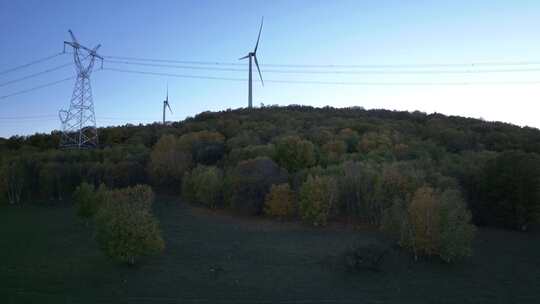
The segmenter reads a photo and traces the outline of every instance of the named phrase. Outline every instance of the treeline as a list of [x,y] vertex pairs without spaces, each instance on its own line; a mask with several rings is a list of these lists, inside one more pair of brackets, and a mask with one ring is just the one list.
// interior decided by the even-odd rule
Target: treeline
[[[423,243],[418,238],[433,238],[431,244],[440,244],[426,252],[436,252],[442,248],[442,239],[453,238],[443,228],[450,221],[460,221],[465,229],[458,233],[469,234],[467,222],[471,212],[473,222],[478,225],[488,225],[525,230],[540,219],[540,130],[532,128],[521,128],[509,124],[433,114],[350,108],[343,109],[291,106],[206,112],[172,125],[123,126],[99,130],[101,149],[89,151],[57,151],[58,133],[0,140],[1,159],[0,188],[3,200],[12,202],[65,199],[83,181],[98,186],[101,182],[112,189],[150,182],[158,192],[180,193],[185,199],[215,208],[230,208],[246,214],[267,214],[284,218],[299,218],[311,224],[322,225],[335,218],[347,217],[389,229],[399,237],[404,246]],[[421,225],[433,225],[434,234],[420,237]],[[433,221],[424,220],[427,213],[437,215]]]

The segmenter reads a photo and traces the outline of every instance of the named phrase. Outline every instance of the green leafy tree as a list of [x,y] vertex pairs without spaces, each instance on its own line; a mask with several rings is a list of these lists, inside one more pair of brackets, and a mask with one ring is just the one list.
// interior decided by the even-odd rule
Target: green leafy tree
[[178,139],[179,149],[192,155],[192,159],[197,163],[208,165],[214,165],[224,156],[225,150],[224,137],[221,133],[202,130],[204,131],[192,132],[183,135]]
[[342,140],[343,140],[346,145],[346,150],[348,153],[352,153],[357,151],[357,148],[360,137],[357,132],[349,128],[346,128],[339,131],[338,138]]
[[327,176],[323,177],[310,175],[301,187],[300,192],[300,215],[303,221],[314,226],[325,226],[333,208],[336,203],[338,194],[337,191],[337,184],[334,178]]
[[265,197],[273,184],[279,184],[287,182],[288,176],[286,171],[278,166],[275,162],[268,158],[258,158],[239,162],[236,167],[228,172],[227,179],[228,199],[232,208],[241,213],[247,214],[258,215],[263,213]]
[[447,190],[441,194],[441,205],[440,210],[441,214],[440,243],[441,241],[440,255],[443,260],[450,262],[472,255],[472,242],[477,229],[471,223],[471,213],[467,208],[465,203],[459,191],[455,190]]
[[301,169],[311,167],[316,164],[316,158],[314,145],[310,141],[302,139],[297,136],[286,136],[276,141],[275,161],[281,166],[285,168],[290,172],[295,172]]
[[8,202],[13,205],[18,204],[22,201],[22,197],[25,184],[28,178],[27,170],[22,160],[18,157],[10,159],[6,160],[1,169],[4,183],[4,186],[7,190],[7,194]]
[[343,172],[339,177],[339,182],[340,200],[343,213],[350,216],[354,216],[360,219],[364,222],[375,225],[379,225],[381,221],[383,209],[383,200],[380,199],[382,194],[380,189],[382,177],[380,168],[372,164],[364,162],[354,162],[348,161],[343,164]]
[[483,220],[489,224],[507,227],[515,229],[527,230],[528,225],[532,223],[538,222],[540,211],[540,155],[533,153],[527,153],[520,151],[509,151],[500,154],[494,159],[488,162],[485,166],[480,184],[481,200],[480,204],[476,208]]
[[158,221],[152,214],[151,206],[153,199],[153,194],[151,190],[148,186],[137,186],[108,192],[105,202],[96,215],[96,239],[100,247],[105,254],[117,261],[133,265],[140,257],[156,254],[162,251],[165,245],[159,227]]
[[184,190],[183,188],[184,197],[188,199],[205,205],[212,208],[216,207],[221,203],[223,195],[223,173],[218,167],[199,165],[189,174],[188,174],[184,180]]
[[84,182],[77,187],[73,194],[73,198],[77,211],[77,215],[83,219],[87,220],[93,217],[97,212],[105,200],[107,194],[107,190],[104,184],[101,184],[97,190],[93,185]]

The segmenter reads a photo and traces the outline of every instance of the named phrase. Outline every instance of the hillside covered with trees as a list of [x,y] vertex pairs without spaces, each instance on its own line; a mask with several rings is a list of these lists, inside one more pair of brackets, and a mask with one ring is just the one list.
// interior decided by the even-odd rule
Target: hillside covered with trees
[[447,261],[468,255],[476,226],[492,226],[525,231],[540,220],[540,130],[497,122],[417,112],[404,112],[355,108],[316,108],[304,106],[272,107],[204,113],[167,126],[157,124],[133,126],[129,125],[99,129],[101,149],[89,150],[58,150],[59,134],[55,133],[0,139],[0,202],[4,204],[57,204],[61,201],[71,201],[76,188],[84,182],[98,189],[101,184],[110,189],[146,184],[151,185],[157,194],[180,195],[183,200],[213,208],[225,208],[241,214],[301,220],[309,225],[324,226],[330,221],[347,220],[378,227],[394,236],[399,243],[418,255],[437,255]]

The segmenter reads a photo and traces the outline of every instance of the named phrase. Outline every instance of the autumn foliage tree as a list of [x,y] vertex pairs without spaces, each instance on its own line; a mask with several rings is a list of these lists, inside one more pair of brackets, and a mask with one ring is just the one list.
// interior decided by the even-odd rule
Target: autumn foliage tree
[[265,214],[282,219],[289,218],[295,215],[296,211],[296,207],[295,194],[290,188],[289,183],[283,183],[285,184],[272,185],[270,192],[266,195],[265,202],[265,209],[264,207]]
[[391,207],[385,210],[382,228],[397,237],[400,245],[411,250],[417,258],[421,256],[438,256],[446,262],[452,262],[472,254],[471,244],[474,237],[475,228],[471,223],[471,215],[458,191],[450,189],[440,193],[428,186],[423,186],[417,189],[409,202],[397,198]]
[[148,171],[151,178],[156,185],[165,186],[175,186],[180,184],[183,173],[191,167],[192,161],[192,157],[190,152],[183,149],[180,141],[175,135],[163,135],[154,147],[150,155],[150,162],[148,167]]

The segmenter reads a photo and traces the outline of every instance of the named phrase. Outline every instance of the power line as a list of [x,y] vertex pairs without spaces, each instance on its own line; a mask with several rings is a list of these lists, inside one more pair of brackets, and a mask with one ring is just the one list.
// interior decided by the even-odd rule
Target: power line
[[[540,65],[540,61],[504,61],[499,62],[482,62],[460,63],[431,63],[395,64],[261,64],[261,66],[291,68],[354,68],[358,69],[373,68],[413,68],[448,67],[474,67],[497,66],[521,66]],[[198,61],[176,60],[167,59],[145,58],[137,57],[115,56],[102,56],[105,58],[149,62],[176,63],[184,64],[207,65],[238,66],[245,66],[247,64],[230,62],[208,61]]]
[[44,84],[34,87],[19,91],[6,95],[0,96],[0,100],[19,95],[37,90],[55,85],[64,82],[74,79],[76,78],[72,76],[72,77],[62,79]]
[[[20,122],[25,123],[29,121],[58,121],[58,115],[44,115],[22,116],[6,116],[0,117],[0,123],[15,123]],[[101,120],[115,121],[116,120],[148,120],[159,121],[159,117],[126,117],[112,116],[114,117],[108,116],[97,116],[96,119]]]
[[246,66],[246,64],[242,63],[221,62],[205,61],[195,61],[177,60],[161,59],[143,58],[137,57],[115,56],[103,56],[108,62],[107,58],[116,59],[126,60],[139,61],[153,62],[174,63],[186,64],[209,65],[214,65],[235,66]]
[[6,86],[15,83],[39,76],[48,73],[67,67],[72,65],[72,63],[66,63],[43,71],[32,74],[16,79],[2,83],[0,83],[0,87]]
[[12,120],[29,119],[39,119],[46,118],[57,117],[57,115],[36,115],[32,116],[6,116],[0,117],[0,120]]
[[[299,80],[266,80],[265,82],[270,83],[293,84],[333,85],[360,86],[442,86],[465,85],[507,85],[530,84],[539,84],[540,81],[500,81],[478,82],[480,81],[472,82],[358,82],[336,81],[321,81]],[[247,81],[247,79],[241,78],[219,77],[182,74],[166,73],[154,72],[135,70],[130,70],[111,68],[105,68],[102,70],[126,73],[159,76],[196,79],[218,80],[229,81]]]
[[[540,68],[521,68],[519,69],[500,69],[478,70],[385,70],[369,70],[355,71],[303,70],[287,70],[263,69],[262,72],[267,73],[296,74],[342,74],[346,75],[369,74],[471,74],[494,73],[505,73],[528,72],[540,72]],[[245,72],[245,69],[235,68],[226,68],[198,66],[175,65],[165,64],[146,63],[127,61],[108,60],[107,62],[119,64],[140,66],[157,67],[171,68],[195,70],[221,71],[234,72]]]
[[6,74],[11,72],[19,70],[27,67],[33,65],[52,59],[63,54],[64,53],[57,53],[53,55],[52,55],[39,59],[35,60],[25,64],[15,67],[2,71],[0,71],[0,75]]
[[241,78],[222,77],[208,76],[203,76],[183,74],[164,73],[144,71],[134,70],[129,70],[113,68],[103,68],[104,71],[112,71],[125,73],[140,74],[158,76],[163,76],[181,78],[201,79],[212,80],[237,81],[247,81],[247,79]]

